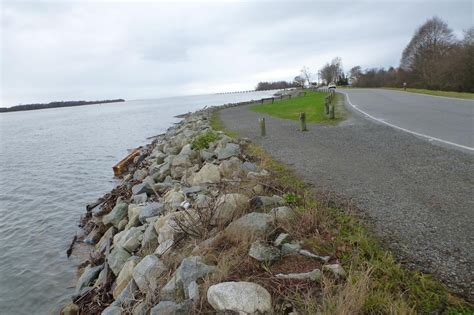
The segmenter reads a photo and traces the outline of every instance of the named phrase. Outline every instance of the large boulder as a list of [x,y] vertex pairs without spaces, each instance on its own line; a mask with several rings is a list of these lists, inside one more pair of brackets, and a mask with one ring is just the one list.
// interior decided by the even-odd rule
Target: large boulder
[[132,278],[132,273],[135,267],[138,263],[140,260],[140,258],[136,256],[132,256],[125,262],[120,272],[117,277],[115,287],[113,291],[113,298],[117,298],[120,293],[125,289],[129,282]]
[[152,292],[157,288],[158,284],[157,282],[159,278],[167,269],[163,262],[154,255],[146,255],[136,266],[133,271],[132,275],[134,280],[141,292],[145,293]]
[[200,256],[191,256],[182,260],[181,263],[168,283],[161,289],[161,298],[164,300],[172,300],[176,296],[183,296],[187,299],[192,298],[194,295],[196,283],[197,280],[214,271],[216,267],[207,265],[201,261]]
[[103,267],[103,265],[92,267],[89,264],[84,270],[82,274],[79,278],[76,284],[76,294],[79,294],[82,289],[91,285],[94,280],[96,279]]
[[278,248],[265,244],[260,241],[257,241],[253,242],[249,250],[249,256],[259,261],[271,262],[280,259],[281,255],[280,251]]
[[116,232],[116,228],[112,226],[107,230],[96,245],[96,251],[100,253],[104,252],[106,249],[108,244],[110,243],[111,246],[113,238],[113,237]]
[[107,258],[107,261],[109,266],[114,274],[117,275],[119,274],[122,268],[125,263],[130,257],[131,255],[124,249],[120,247],[115,247],[110,253]]
[[104,216],[102,220],[103,220],[104,225],[108,225],[111,224],[116,227],[118,227],[119,222],[124,218],[127,216],[128,206],[128,204],[122,202],[118,202],[115,206],[110,213]]
[[158,236],[154,227],[153,221],[152,223],[148,224],[143,235],[142,246],[141,250],[145,253],[153,253],[158,245]]
[[256,196],[251,199],[250,203],[253,208],[265,208],[278,206],[286,204],[285,203],[285,201],[282,197],[275,195],[271,197],[269,196]]
[[273,216],[276,222],[281,222],[290,221],[296,218],[297,216],[297,212],[292,209],[286,206],[281,206],[283,207],[278,207],[273,209],[268,213]]
[[120,247],[131,253],[137,249],[140,245],[143,239],[143,235],[144,227],[140,226],[141,227],[133,227],[127,230],[122,231],[114,236],[114,244],[116,247]]
[[207,163],[200,169],[198,173],[195,174],[192,180],[192,184],[193,186],[207,183],[216,183],[220,182],[221,178],[218,166],[211,164]]
[[218,149],[216,151],[217,156],[219,160],[224,160],[229,158],[233,156],[239,156],[240,154],[240,147],[238,144],[232,143],[227,143],[225,146]]
[[165,178],[171,174],[171,161],[166,161],[161,164],[157,166],[150,169],[151,175],[155,182],[160,182],[164,180]]
[[183,192],[181,191],[179,186],[176,186],[171,190],[167,192],[164,196],[164,201],[165,207],[169,210],[175,210],[179,208],[181,203],[185,200],[185,196]]
[[207,299],[209,303],[216,311],[221,312],[232,311],[241,314],[264,314],[272,312],[272,303],[270,293],[263,287],[257,284],[249,282],[223,282],[210,287],[207,292]]
[[262,238],[273,229],[272,223],[273,221],[271,216],[267,214],[255,212],[247,214],[229,224],[224,231],[225,235],[229,238],[238,241],[244,238],[251,240],[252,239]]
[[184,154],[180,154],[175,157],[174,158],[171,165],[171,176],[175,179],[180,179],[183,175],[186,169],[192,166],[192,163],[190,159],[189,155]]
[[224,224],[230,222],[237,214],[241,213],[248,208],[249,204],[249,198],[243,194],[237,193],[231,193],[223,195],[218,198],[217,203],[216,211],[213,218],[213,224]]
[[235,157],[230,158],[230,159],[222,161],[220,165],[219,166],[219,170],[220,172],[222,177],[226,177],[229,178],[231,177],[240,170],[240,167],[242,163],[241,160],[236,157]]
[[154,217],[163,214],[165,210],[164,205],[165,204],[157,202],[153,202],[144,206],[139,214],[139,221],[143,224],[145,223],[147,218]]

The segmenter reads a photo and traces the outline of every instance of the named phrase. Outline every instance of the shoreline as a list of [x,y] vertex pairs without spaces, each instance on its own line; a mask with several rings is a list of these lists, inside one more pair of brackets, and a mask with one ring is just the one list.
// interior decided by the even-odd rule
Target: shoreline
[[[78,268],[84,270],[76,283],[76,293],[71,302],[63,308],[62,314],[95,313],[120,314],[124,311],[134,314],[164,314],[199,311],[203,312],[232,310],[270,312],[278,311],[306,313],[298,303],[281,303],[282,296],[274,290],[272,283],[285,289],[295,284],[305,287],[301,294],[317,289],[319,297],[323,279],[342,285],[348,275],[339,254],[326,252],[309,245],[297,231],[305,214],[298,212],[298,195],[286,191],[274,180],[274,171],[249,153],[254,149],[248,140],[230,137],[214,125],[215,114],[220,110],[234,106],[256,103],[249,101],[212,107],[181,115],[182,120],[169,128],[164,134],[153,137],[153,141],[143,147],[119,185],[92,204],[87,206],[87,213],[81,220],[82,235],[72,244],[71,249],[88,244],[91,256]],[[228,260],[240,256],[244,267],[248,268],[246,276],[238,273],[239,265],[229,267]],[[257,276],[262,265],[268,265],[272,280]],[[249,302],[259,296],[260,302],[250,303],[255,308],[248,310]],[[244,292],[248,294],[244,302],[235,297]]]

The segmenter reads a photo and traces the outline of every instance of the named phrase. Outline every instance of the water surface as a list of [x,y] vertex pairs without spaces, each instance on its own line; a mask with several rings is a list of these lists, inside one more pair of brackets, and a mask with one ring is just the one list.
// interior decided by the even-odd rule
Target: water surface
[[67,301],[74,290],[75,270],[77,262],[66,257],[66,250],[77,229],[78,220],[85,211],[85,205],[109,191],[115,184],[111,167],[126,155],[128,150],[149,142],[146,138],[162,133],[173,123],[178,121],[175,115],[214,105],[260,98],[269,96],[272,92],[256,92],[252,93],[190,96],[150,100],[140,100],[118,103],[17,112],[0,114],[0,314],[42,314],[57,313],[58,305]]

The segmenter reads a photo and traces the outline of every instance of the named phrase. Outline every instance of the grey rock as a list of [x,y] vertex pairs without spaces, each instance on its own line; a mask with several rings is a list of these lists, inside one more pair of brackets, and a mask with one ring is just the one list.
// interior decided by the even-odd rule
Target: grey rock
[[87,244],[92,245],[96,244],[101,238],[101,228],[99,227],[95,227],[87,236],[84,240],[83,242]]
[[158,246],[155,251],[155,254],[159,256],[159,257],[163,255],[173,246],[174,242],[174,240],[172,239],[167,239]]
[[211,164],[207,163],[194,175],[192,185],[194,186],[203,184],[208,183],[216,183],[220,182],[221,178],[218,166]]
[[134,303],[137,299],[139,292],[138,288],[134,280],[133,279],[129,281],[127,285],[116,298],[115,303],[122,306],[127,307]]
[[242,163],[240,159],[236,157],[235,157],[230,158],[230,159],[222,161],[220,165],[219,166],[219,170],[222,176],[230,178],[231,177],[240,170],[240,167]]
[[167,161],[166,160],[163,164],[159,165],[157,170],[153,170],[152,176],[155,182],[160,182],[164,180],[167,176],[171,175],[171,162]]
[[148,182],[142,182],[142,183],[132,186],[132,194],[134,195],[138,195],[144,193],[145,193],[148,195],[150,195],[154,193],[153,191],[152,184]]
[[269,213],[271,215],[275,218],[276,222],[282,222],[289,221],[296,218],[296,212],[290,208],[286,206],[281,206],[283,207],[278,207],[271,210]]
[[194,293],[188,291],[190,284],[194,282],[208,274],[215,271],[215,267],[204,264],[198,256],[191,256],[183,259],[180,265],[175,272],[173,276],[167,284],[163,287],[161,291],[161,295],[163,299],[173,299],[177,294],[176,290],[182,290],[186,299],[190,298],[190,293]]
[[107,259],[108,264],[112,271],[115,275],[118,275],[122,268],[124,264],[128,259],[131,255],[124,249],[120,247],[115,247],[110,253]]
[[166,178],[164,182],[154,184],[153,187],[154,188],[156,192],[161,193],[161,194],[166,192],[168,190],[173,187],[172,182],[171,184],[172,179],[173,178],[169,177],[170,181],[169,182],[165,182],[166,180]]
[[275,238],[274,245],[278,247],[285,243],[289,241],[290,237],[289,238],[289,234],[285,233],[280,233],[276,239]]
[[76,294],[80,293],[81,290],[85,287],[87,287],[92,284],[94,280],[95,280],[102,269],[103,265],[92,267],[89,264],[84,270],[82,274],[79,278],[76,284]]
[[132,227],[119,233],[114,236],[114,245],[122,248],[131,253],[137,249],[140,245],[143,239],[143,226],[138,227]]
[[270,293],[263,287],[257,284],[249,282],[225,282],[213,285],[207,290],[207,299],[209,303],[215,310],[220,312],[231,311],[241,314],[264,314],[272,312],[272,303]]
[[146,255],[137,265],[132,272],[132,276],[134,280],[141,292],[145,293],[149,292],[153,292],[157,287],[157,280],[167,269],[163,262],[154,255]]
[[[268,214],[253,212],[245,215],[229,224],[229,226],[225,229],[225,233],[228,237],[232,238],[239,237],[245,237],[251,239],[255,238],[264,237],[272,228],[272,217]],[[245,230],[244,234],[241,233]]]
[[140,302],[135,305],[134,306],[132,311],[132,315],[147,315],[150,308],[149,308],[148,304],[142,301],[143,302]]
[[146,193],[140,193],[142,194],[134,195],[133,196],[133,202],[137,204],[142,204],[146,202],[148,197]]
[[185,195],[188,195],[200,192],[204,189],[200,186],[192,186],[190,187],[183,187],[182,190]]
[[303,256],[319,260],[326,263],[327,262],[329,261],[330,257],[328,256],[320,256],[310,252],[311,251],[301,249],[300,251],[299,249],[299,254],[303,255]]
[[158,245],[158,236],[155,230],[153,223],[150,223],[146,228],[144,233],[143,236],[142,245],[142,249],[145,253],[149,253],[154,252],[156,248]]
[[214,152],[206,149],[202,149],[204,150],[200,150],[200,156],[202,160],[209,162],[213,160],[217,157],[216,156]]
[[258,172],[259,169],[257,165],[256,164],[251,162],[245,161],[242,165],[241,167],[244,171],[249,172]]
[[277,273],[276,278],[282,279],[303,280],[319,281],[321,278],[321,271],[318,269],[314,269],[313,271],[304,273],[298,273],[282,274],[278,274]]
[[300,248],[301,250],[301,245],[298,243],[285,243],[281,245],[281,252],[283,256],[290,254],[299,252]]
[[144,206],[141,211],[139,215],[139,220],[142,224],[146,222],[146,219],[152,217],[157,216],[163,214],[165,210],[164,205],[165,204],[157,202],[153,202]]
[[113,291],[113,294],[114,298],[118,298],[117,297],[126,287],[132,278],[132,274],[133,270],[140,260],[140,258],[136,256],[132,256],[125,262],[121,270],[116,279],[115,283],[115,287]]
[[211,206],[212,202],[212,198],[208,196],[203,194],[199,194],[196,198],[194,204],[195,207],[199,209],[207,208]]
[[138,180],[143,180],[147,175],[147,171],[144,169],[138,169],[134,172],[133,177],[133,179]]
[[232,143],[227,143],[224,147],[217,150],[216,151],[217,156],[219,160],[224,160],[229,158],[233,156],[239,156],[240,154],[240,147],[238,144]]
[[271,246],[265,244],[259,241],[256,241],[252,243],[248,253],[250,257],[251,257],[259,261],[263,261],[270,262],[280,259],[281,254],[278,248]]
[[340,278],[344,278],[346,277],[346,273],[342,266],[339,264],[327,264],[329,265],[324,265],[323,268],[324,271],[328,271],[332,273],[335,277]]
[[248,208],[249,204],[249,198],[243,194],[235,193],[222,195],[218,198],[216,210],[212,222],[214,224],[224,224],[231,221],[236,215],[239,211],[242,212]]
[[267,196],[257,196],[253,197],[250,201],[251,206],[254,208],[265,208],[272,207],[280,205],[283,205],[285,202],[283,198],[275,195],[271,197]]
[[122,313],[122,308],[118,306],[114,305],[110,305],[102,311],[101,315],[121,315]]
[[112,226],[107,230],[97,244],[96,247],[97,252],[101,253],[105,251],[108,243],[112,244],[113,237],[116,232],[116,228]]
[[190,312],[192,304],[190,301],[185,301],[180,303],[176,303],[172,301],[161,301],[161,302],[152,308],[150,312],[150,315],[186,315]]
[[126,217],[128,209],[128,205],[125,203],[121,202],[117,204],[116,205],[109,214],[105,215],[102,220],[103,220],[104,225],[112,224],[116,227],[118,227],[119,222],[124,218]]

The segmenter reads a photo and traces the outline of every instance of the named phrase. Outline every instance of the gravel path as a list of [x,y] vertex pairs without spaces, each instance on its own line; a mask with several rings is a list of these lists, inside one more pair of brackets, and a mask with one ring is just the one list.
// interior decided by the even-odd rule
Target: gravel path
[[[454,291],[474,300],[474,210],[473,193],[474,155],[468,153],[439,146],[407,133],[365,119],[354,112],[350,118],[336,126],[308,124],[308,132],[298,132],[298,122],[274,118],[250,111],[248,105],[222,110],[221,120],[229,129],[237,131],[240,136],[247,137],[259,144],[277,159],[289,165],[318,191],[330,191],[351,199],[372,219],[376,231],[401,260],[426,272],[433,273]],[[265,116],[267,124],[267,138],[259,137],[257,120]]]

